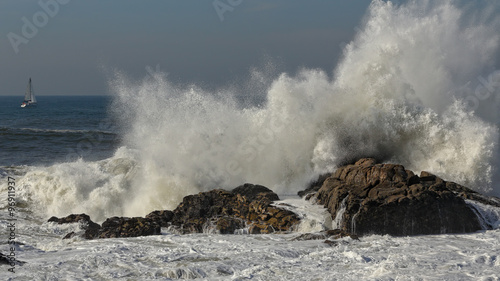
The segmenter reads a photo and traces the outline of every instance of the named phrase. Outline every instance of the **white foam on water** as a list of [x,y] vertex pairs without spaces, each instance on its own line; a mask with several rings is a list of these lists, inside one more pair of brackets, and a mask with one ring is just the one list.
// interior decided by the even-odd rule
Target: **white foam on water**
[[[500,267],[500,255],[499,248],[500,234],[499,229],[463,235],[438,235],[407,237],[373,236],[363,237],[358,241],[346,237],[336,241],[336,245],[330,246],[321,240],[295,241],[297,233],[273,235],[236,235],[202,234],[180,235],[165,233],[161,235],[135,238],[84,240],[77,238],[62,240],[65,231],[75,230],[74,225],[60,226],[53,223],[34,225],[22,220],[18,224],[19,241],[25,244],[16,247],[16,258],[27,263],[17,266],[15,275],[7,271],[8,265],[0,265],[0,279],[5,280],[14,276],[16,280],[108,280],[112,279],[163,280],[168,279],[179,280],[199,278],[205,280],[275,280],[280,278],[284,280],[372,280],[412,280],[417,276],[423,280],[497,280]],[[9,252],[4,244],[0,249],[4,254]],[[3,229],[7,222],[2,220],[0,225]]]

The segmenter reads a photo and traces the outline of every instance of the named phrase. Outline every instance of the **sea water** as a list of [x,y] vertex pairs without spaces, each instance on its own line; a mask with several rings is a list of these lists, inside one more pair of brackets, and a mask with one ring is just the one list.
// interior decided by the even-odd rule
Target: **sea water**
[[[152,73],[137,81],[118,71],[110,79],[110,97],[38,97],[37,108],[21,108],[18,97],[0,97],[0,179],[1,239],[8,240],[12,232],[9,225],[15,218],[16,258],[27,263],[15,266],[16,273],[8,272],[9,266],[1,265],[0,278],[16,280],[146,280],[150,279],[269,280],[289,279],[304,280],[498,280],[500,268],[500,233],[498,229],[469,234],[408,237],[370,236],[355,240],[345,237],[332,246],[321,241],[292,241],[300,233],[331,228],[333,219],[324,209],[292,196],[319,175],[361,157],[374,157],[383,162],[399,163],[416,172],[425,170],[491,195],[499,195],[498,142],[500,72],[495,69],[500,44],[498,8],[497,2],[485,1],[472,6],[453,1],[412,1],[400,5],[389,2],[373,1],[357,35],[343,50],[343,57],[334,70],[304,69],[294,75],[259,69],[251,71],[247,84],[211,90],[195,85],[179,85],[169,81],[165,73]],[[154,210],[175,208],[184,196],[216,188],[230,189],[246,182],[265,185],[277,192],[305,220],[296,232],[284,235],[219,235],[211,233],[179,236],[164,229],[161,236],[87,241],[77,237],[66,240],[60,238],[71,231],[79,231],[79,224],[59,225],[45,222],[51,216],[64,216],[74,213],[86,213],[99,223],[112,216],[143,216]],[[15,183],[16,212],[9,212],[9,182]],[[491,222],[499,219],[498,209],[485,207],[481,210]],[[5,255],[13,252],[6,243],[0,249]]]

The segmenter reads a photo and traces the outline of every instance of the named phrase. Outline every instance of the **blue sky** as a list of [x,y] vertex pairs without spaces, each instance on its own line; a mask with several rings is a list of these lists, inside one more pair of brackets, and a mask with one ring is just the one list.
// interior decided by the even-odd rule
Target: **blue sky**
[[[138,80],[147,75],[146,66],[159,67],[175,82],[200,84],[209,87],[219,87],[245,77],[251,67],[259,67],[270,59],[277,64],[278,70],[292,73],[302,67],[319,68],[332,72],[341,53],[340,43],[351,40],[369,4],[369,0],[348,1],[342,0],[277,0],[273,1],[255,0],[210,0],[204,1],[176,0],[1,0],[0,8],[0,95],[22,95],[28,77],[32,77],[38,95],[71,95],[108,94],[106,69],[119,69]],[[30,24],[37,28],[35,32],[24,26]],[[40,3],[48,5],[48,10],[43,8]]]

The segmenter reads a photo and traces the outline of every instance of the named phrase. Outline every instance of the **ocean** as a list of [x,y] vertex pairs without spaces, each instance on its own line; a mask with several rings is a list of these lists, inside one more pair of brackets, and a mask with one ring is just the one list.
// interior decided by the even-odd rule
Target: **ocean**
[[[500,195],[499,176],[500,72],[493,67],[500,47],[498,15],[484,13],[486,20],[468,15],[479,13],[471,6],[460,6],[451,1],[430,2],[426,1],[397,5],[390,2],[373,1],[356,37],[342,48],[343,57],[333,71],[304,68],[296,74],[276,73],[267,69],[252,70],[245,85],[209,90],[199,85],[174,83],[162,72],[150,73],[137,81],[118,71],[109,80],[110,96],[38,96],[37,108],[19,108],[23,97],[0,97],[0,239],[17,241],[14,245],[0,244],[0,252],[25,262],[14,266],[0,265],[0,280],[165,280],[188,279],[213,280],[500,280],[500,209],[482,207],[497,228],[468,234],[397,237],[373,235],[354,240],[342,237],[334,247],[320,240],[293,241],[300,233],[315,232],[331,228],[332,219],[324,208],[299,198],[295,194],[318,176],[361,157],[373,157],[383,162],[401,164],[415,172],[428,171],[489,195]],[[79,231],[79,224],[59,225],[46,222],[49,217],[85,213],[99,223],[112,216],[144,216],[154,210],[174,209],[185,196],[217,188],[231,189],[246,182],[268,186],[303,218],[297,232],[285,234],[255,235],[221,235],[211,228],[202,234],[179,235],[162,228],[162,235],[147,237],[85,240],[77,236],[63,240],[63,236],[72,231]],[[9,202],[15,202],[14,210],[9,209]]]
[[35,107],[21,108],[19,100],[23,98],[18,96],[0,96],[0,130],[2,138],[0,145],[0,166],[41,165],[49,165],[55,163],[73,161],[79,158],[86,160],[99,160],[112,156],[119,143],[118,135],[114,123],[108,116],[107,111],[112,98],[105,96],[41,96],[40,106]]

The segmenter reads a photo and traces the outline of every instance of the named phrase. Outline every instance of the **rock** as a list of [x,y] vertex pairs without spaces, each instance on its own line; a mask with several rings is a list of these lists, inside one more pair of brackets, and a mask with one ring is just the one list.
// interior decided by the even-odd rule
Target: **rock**
[[2,253],[0,251],[0,264],[5,264],[9,265],[10,263],[10,262],[9,258]]
[[[99,224],[92,222],[89,216],[85,214],[75,215],[73,214],[63,218],[52,217],[47,221],[51,222],[55,222],[59,224],[81,222],[81,229],[85,230],[82,237],[87,239],[104,238],[135,237],[141,236],[154,235],[161,235],[161,226],[151,219],[138,217],[134,218],[116,217],[109,218],[102,224],[102,228]],[[74,232],[70,232],[63,237],[63,239],[68,239],[73,237],[78,234]]]
[[349,237],[354,240],[359,240],[359,237],[355,234],[349,233],[343,230],[339,229],[335,229],[331,230],[328,230],[325,232],[329,239],[337,239],[345,237]]
[[[266,187],[259,185],[245,184],[230,191],[218,189],[193,195],[186,196],[174,211],[158,210],[150,213],[145,218],[139,217],[130,218],[122,217],[115,217],[109,218],[100,226],[92,222],[86,214],[72,215],[61,219],[53,217],[48,220],[52,222],[62,223],[83,222],[85,226],[83,237],[87,239],[129,237],[153,235],[161,234],[161,227],[172,227],[181,233],[198,233],[214,230],[222,234],[234,234],[236,230],[250,227],[252,233],[266,233],[290,231],[300,220],[298,216],[292,212],[273,205],[274,200],[279,200],[278,195]],[[72,238],[76,233],[69,233],[64,238]]]
[[81,228],[85,230],[88,229],[96,229],[101,228],[99,224],[93,222],[88,215],[84,214],[72,214],[70,215],[62,218],[58,218],[54,216],[50,218],[49,218],[48,222],[54,222],[58,224],[72,223],[76,223],[77,222],[81,224]]
[[12,259],[8,255],[4,255],[4,254],[0,252],[0,264],[9,265],[22,265],[26,263],[27,262],[17,260],[14,256]]
[[230,191],[218,189],[200,193],[195,195],[186,196],[183,200],[173,212],[173,217],[169,224],[175,227],[182,233],[202,232],[214,227],[219,233],[226,234],[232,234],[238,229],[242,229],[249,226],[250,233],[270,233],[278,231],[290,231],[299,221],[298,216],[292,212],[272,205],[273,201],[280,200],[278,196],[268,188],[263,186],[250,184],[245,184]]
[[299,235],[299,236],[292,239],[294,241],[300,241],[317,240],[321,240],[327,238],[327,237],[326,233],[322,232],[318,233],[306,233]]
[[343,230],[339,229],[332,229],[334,230],[329,230],[316,233],[306,233],[299,236],[291,240],[303,241],[306,240],[320,240],[328,238],[329,239],[337,239],[345,237],[349,237],[354,240],[359,240],[359,238],[357,235],[349,233]]
[[221,234],[234,234],[236,230],[244,228],[246,224],[244,220],[232,217],[226,216],[227,217],[218,218],[216,222],[216,230]]
[[71,232],[67,234],[63,237],[63,241],[65,239],[69,239],[77,235],[76,234],[73,230],[72,232]]
[[[48,222],[54,222],[58,224],[72,223],[76,223],[76,222],[80,223],[80,228],[85,231],[83,237],[87,239],[91,239],[95,237],[99,231],[101,227],[100,225],[92,221],[88,215],[84,214],[72,214],[68,216],[61,218],[54,217],[49,218]],[[77,234],[74,232],[70,232],[63,237],[63,239],[68,239],[73,237]]]
[[324,243],[330,246],[335,247],[339,245],[338,241],[326,240],[325,239]]
[[94,238],[108,238],[131,237],[146,236],[153,235],[157,235],[161,234],[161,226],[152,220],[147,218],[137,217],[130,218],[124,217],[112,217],[103,222],[102,226],[96,234],[96,236],[91,235],[86,233],[86,236]]
[[174,212],[167,210],[158,210],[150,213],[145,217],[154,221],[162,227],[167,227],[171,224],[170,223],[174,216]]
[[183,233],[203,232],[204,226],[210,219],[220,216],[229,216],[233,215],[234,204],[238,203],[234,200],[235,195],[228,191],[217,189],[219,190],[214,190],[184,197],[183,200],[173,212],[174,215],[172,221],[172,225],[179,227]]
[[[390,164],[376,164],[375,159],[361,159],[354,164],[341,167],[323,182],[322,186],[313,197],[317,199],[319,203],[325,206],[334,218],[341,209],[345,210],[342,215],[341,230],[357,235],[378,234],[388,234],[397,236],[450,233],[462,233],[473,232],[481,229],[481,224],[473,209],[465,202],[463,198],[477,198],[482,196],[467,188],[451,182],[447,182],[428,172],[423,172],[418,176],[400,165]],[[495,199],[481,198],[486,202],[495,202]]]
[[246,183],[245,184],[237,187],[232,190],[232,193],[236,194],[240,194],[242,196],[246,197],[248,201],[253,201],[258,198],[256,197],[261,197],[263,196],[267,198],[272,201],[276,201],[280,199],[279,198],[278,195],[268,188],[260,185],[257,185]]

